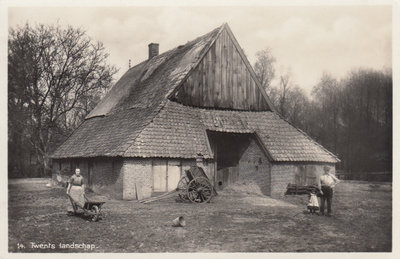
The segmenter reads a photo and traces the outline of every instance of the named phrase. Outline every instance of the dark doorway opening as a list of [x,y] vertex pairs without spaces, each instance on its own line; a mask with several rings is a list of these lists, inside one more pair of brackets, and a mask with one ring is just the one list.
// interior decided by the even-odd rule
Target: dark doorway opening
[[253,138],[253,134],[245,133],[228,133],[222,132],[208,131],[208,136],[212,150],[213,150],[216,163],[215,168],[216,173],[215,176],[215,184],[216,188],[220,190],[231,184],[235,183],[239,178],[239,162],[243,154],[249,146],[251,141]]
[[92,187],[93,183],[93,162],[90,158],[88,161],[88,186],[91,187]]

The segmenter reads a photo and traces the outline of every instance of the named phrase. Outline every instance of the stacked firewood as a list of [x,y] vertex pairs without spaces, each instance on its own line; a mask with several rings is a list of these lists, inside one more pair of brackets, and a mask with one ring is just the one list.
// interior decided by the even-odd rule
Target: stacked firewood
[[286,190],[285,195],[292,195],[297,194],[301,195],[304,194],[308,194],[313,190],[315,190],[318,194],[318,190],[317,186],[312,185],[306,186],[302,186],[295,184],[291,184],[289,183]]

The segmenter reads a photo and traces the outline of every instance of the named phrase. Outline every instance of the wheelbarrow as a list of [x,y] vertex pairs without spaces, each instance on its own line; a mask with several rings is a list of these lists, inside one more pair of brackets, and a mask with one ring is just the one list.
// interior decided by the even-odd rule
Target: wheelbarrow
[[73,200],[73,199],[68,193],[68,196],[71,202],[74,212],[74,214],[76,214],[78,210],[78,208],[82,209],[85,215],[89,216],[93,222],[96,222],[101,216],[101,209],[102,205],[106,202],[96,201],[91,201],[85,196],[85,202],[82,208],[82,206],[81,206]]

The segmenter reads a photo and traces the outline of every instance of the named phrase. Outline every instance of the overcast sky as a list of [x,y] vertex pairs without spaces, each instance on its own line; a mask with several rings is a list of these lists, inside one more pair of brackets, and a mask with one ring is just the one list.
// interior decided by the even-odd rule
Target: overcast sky
[[132,66],[146,59],[148,54],[148,42],[159,42],[161,53],[184,43],[208,32],[225,22],[229,24],[235,36],[247,55],[251,64],[255,64],[255,52],[269,47],[276,58],[278,72],[290,68],[295,82],[309,93],[325,70],[338,78],[345,76],[351,69],[359,67],[381,69],[392,65],[392,11],[390,6],[291,6],[205,7],[181,7],[166,6],[162,7],[49,7],[9,8],[8,16],[9,28],[26,23],[68,24],[81,27],[94,39],[103,42],[110,55],[109,61],[120,69],[118,79],[128,68],[128,60],[132,59]]

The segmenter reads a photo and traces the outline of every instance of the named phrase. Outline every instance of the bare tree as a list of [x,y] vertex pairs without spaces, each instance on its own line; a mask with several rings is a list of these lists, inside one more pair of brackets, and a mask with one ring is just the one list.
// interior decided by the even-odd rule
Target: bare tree
[[379,170],[380,167],[386,170],[391,170],[392,148],[392,77],[391,72],[384,72],[367,69],[358,69],[350,72],[346,78],[342,81],[343,86],[342,97],[343,99],[341,107],[342,111],[341,118],[346,130],[344,136],[346,137],[345,150],[345,155],[347,163],[346,167],[350,170],[359,171],[364,171]]
[[10,29],[8,44],[8,75],[9,107],[13,113],[8,113],[12,127],[8,131],[13,131],[30,143],[36,152],[38,159],[43,166],[45,171],[49,171],[49,155],[54,145],[55,135],[61,133],[68,134],[82,119],[94,104],[90,101],[103,93],[112,85],[113,76],[116,72],[115,67],[106,63],[108,55],[101,42],[93,42],[83,30],[70,27],[64,28],[51,25],[40,25],[33,27],[27,24],[25,26]]
[[337,152],[338,146],[339,120],[341,101],[340,95],[341,91],[339,82],[329,74],[325,72],[322,76],[319,83],[314,87],[313,92],[314,101],[321,112],[319,120],[321,129],[323,129],[320,138],[324,139],[325,143],[329,143],[327,147],[331,147],[334,152]]
[[312,112],[310,112],[310,126],[308,133],[314,137],[323,145],[338,155],[342,160],[341,168],[349,172],[359,172],[381,170],[391,170],[392,152],[392,80],[391,71],[377,71],[369,69],[358,69],[351,71],[343,80],[338,80],[327,73],[323,74],[318,84],[314,87],[313,92]]
[[279,87],[279,103],[278,110],[281,115],[286,118],[287,114],[287,108],[288,104],[287,100],[287,96],[290,90],[291,86],[291,73],[289,69],[288,71],[280,76]]
[[271,88],[271,81],[274,79],[275,75],[275,67],[274,67],[276,60],[274,56],[273,56],[270,47],[265,49],[257,52],[256,55],[257,60],[256,61],[254,65],[254,69],[257,76],[262,86],[269,95]]
[[296,85],[286,94],[286,115],[289,122],[303,130],[307,131],[309,127],[308,120],[310,107],[310,103],[309,99],[303,89]]

